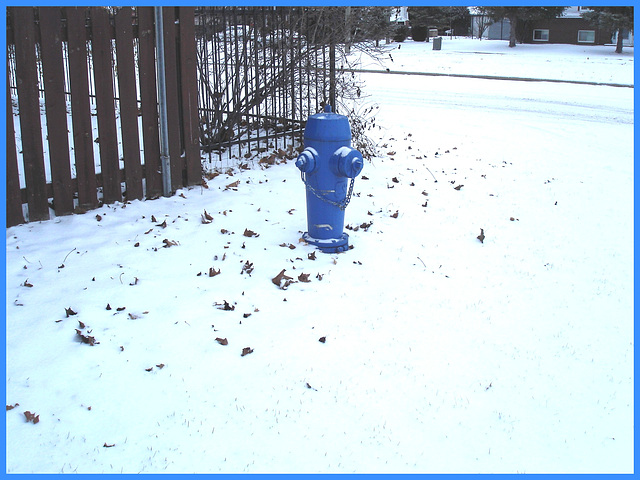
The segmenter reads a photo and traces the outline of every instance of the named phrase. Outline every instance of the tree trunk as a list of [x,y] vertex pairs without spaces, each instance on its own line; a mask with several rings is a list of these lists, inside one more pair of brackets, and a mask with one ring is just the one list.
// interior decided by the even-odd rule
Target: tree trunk
[[516,31],[517,17],[514,15],[508,17],[510,22],[510,34],[509,47],[512,48],[516,46]]
[[618,53],[622,53],[623,49],[623,29],[619,27],[617,37],[617,43],[615,52]]

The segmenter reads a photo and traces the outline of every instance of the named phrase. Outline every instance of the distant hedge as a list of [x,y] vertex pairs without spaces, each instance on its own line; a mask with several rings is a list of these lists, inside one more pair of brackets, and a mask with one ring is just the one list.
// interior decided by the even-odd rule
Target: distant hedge
[[428,27],[426,26],[412,26],[411,31],[412,39],[415,41],[422,42],[426,40],[427,39],[428,31]]
[[404,41],[407,37],[409,33],[409,30],[407,26],[403,25],[398,25],[395,30],[394,34],[393,39],[396,42],[404,42]]

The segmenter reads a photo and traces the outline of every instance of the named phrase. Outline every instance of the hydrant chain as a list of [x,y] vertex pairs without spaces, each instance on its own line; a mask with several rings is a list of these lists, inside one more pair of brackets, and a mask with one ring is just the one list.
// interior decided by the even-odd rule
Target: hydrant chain
[[354,186],[355,178],[351,179],[348,192],[344,201],[340,202],[335,202],[329,199],[325,196],[319,193],[308,183],[307,183],[305,178],[304,173],[301,173],[301,177],[307,189],[313,193],[316,197],[325,202],[332,205],[336,206],[344,211],[350,202]]

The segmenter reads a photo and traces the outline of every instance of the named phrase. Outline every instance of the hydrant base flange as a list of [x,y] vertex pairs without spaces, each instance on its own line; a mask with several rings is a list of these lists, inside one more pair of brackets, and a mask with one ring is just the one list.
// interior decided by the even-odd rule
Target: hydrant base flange
[[349,237],[347,233],[343,233],[339,238],[321,239],[317,239],[309,236],[308,232],[305,232],[302,237],[304,241],[317,247],[322,253],[338,253],[346,251],[349,249],[349,243],[348,241]]

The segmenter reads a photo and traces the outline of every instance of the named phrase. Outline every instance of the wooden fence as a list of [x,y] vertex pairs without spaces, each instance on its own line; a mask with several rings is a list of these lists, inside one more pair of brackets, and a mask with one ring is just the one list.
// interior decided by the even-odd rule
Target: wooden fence
[[[154,7],[109,9],[102,7],[8,7],[7,12],[7,101],[6,226],[49,219],[50,206],[58,216],[85,211],[106,203],[161,196],[163,192],[160,153],[156,67]],[[200,150],[194,14],[193,7],[162,7],[167,97],[169,152],[172,190],[202,182]],[[13,99],[17,96],[18,116],[14,115]]]

